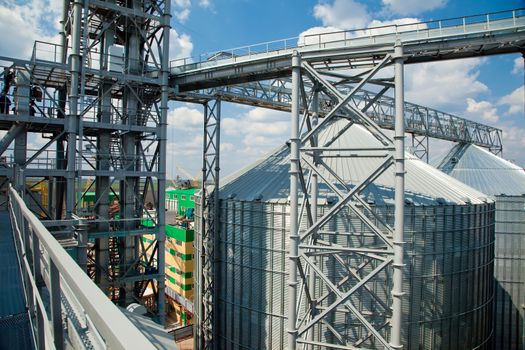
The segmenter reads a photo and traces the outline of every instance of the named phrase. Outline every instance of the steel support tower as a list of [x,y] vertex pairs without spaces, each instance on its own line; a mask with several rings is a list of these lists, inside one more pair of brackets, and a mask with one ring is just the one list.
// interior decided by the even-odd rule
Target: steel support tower
[[[403,349],[402,339],[404,195],[405,132],[412,133],[419,138],[413,145],[419,149],[426,146],[425,138],[435,137],[457,142],[479,143],[497,153],[501,152],[501,131],[423,107],[405,103],[403,91],[403,65],[450,59],[519,52],[525,48],[525,12],[518,10],[506,12],[385,28],[326,33],[233,49],[210,55],[209,60],[172,62],[170,84],[176,88],[171,98],[204,104],[215,98],[291,112],[290,165],[288,296],[288,349],[345,349],[366,348]],[[203,288],[196,296],[196,305],[203,306],[196,324],[202,348],[217,349],[216,302],[207,296],[220,276],[205,265],[214,264],[218,233],[209,226],[202,228],[201,252],[205,246],[210,254],[204,254],[197,272],[204,279]],[[385,217],[379,217],[371,204],[361,193],[380,176],[393,176],[395,195],[393,210]],[[373,157],[383,160],[359,183],[349,184],[326,160],[332,158]],[[337,148],[337,141],[353,124],[362,124],[379,142],[380,148]],[[343,232],[333,232],[330,226],[336,215],[345,212],[353,213],[360,221]],[[321,131],[336,119],[344,119],[348,124],[330,139],[320,141]],[[317,200],[321,185],[330,205],[321,212]],[[216,204],[216,195],[202,198],[202,209]],[[205,157],[207,164],[217,164],[208,157],[219,157],[219,145],[215,154],[209,153],[205,145]],[[374,306],[367,310],[360,301],[364,297]],[[336,243],[335,236],[348,240],[345,244]],[[219,220],[215,209],[210,224]],[[423,149],[420,156],[425,159],[428,149]],[[351,324],[351,333],[341,326]],[[393,134],[386,132],[382,128],[393,130]],[[393,90],[393,98],[386,95]]]
[[[31,60],[1,58],[9,63],[2,75],[15,75],[14,80],[7,79],[17,90],[12,96],[16,110],[14,115],[1,115],[2,128],[9,131],[2,141],[2,153],[7,157],[2,176],[22,178],[19,182],[25,188],[26,198],[31,197],[46,226],[54,228],[59,239],[67,239],[77,252],[77,261],[113,301],[124,306],[132,302],[143,302],[146,291],[153,291],[146,303],[150,310],[158,313],[163,323],[165,311],[164,291],[166,140],[169,66],[170,0],[65,0],[63,4],[61,44],[35,42]],[[42,184],[48,198],[45,203],[35,196],[34,184]],[[34,144],[39,134],[48,142],[34,150],[28,148],[28,137]],[[91,203],[87,198],[91,193],[96,195]],[[14,139],[12,157],[8,149]]]

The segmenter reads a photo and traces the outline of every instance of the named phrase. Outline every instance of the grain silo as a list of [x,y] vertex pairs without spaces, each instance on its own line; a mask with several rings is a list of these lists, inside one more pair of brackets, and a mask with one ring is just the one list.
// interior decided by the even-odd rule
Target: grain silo
[[525,295],[525,172],[522,168],[495,155],[484,149],[474,145],[458,145],[436,163],[440,169],[458,180],[491,196],[496,201],[495,250],[495,264],[494,269],[495,275],[494,330],[494,349],[523,349],[525,333],[524,321]]
[[[488,348],[492,330],[491,322],[494,227],[494,203],[482,194],[407,154],[405,226],[405,251],[403,333],[405,349],[479,349]],[[220,194],[220,225],[217,258],[216,287],[218,347],[222,349],[286,349],[288,294],[287,260],[289,227],[289,149],[284,145],[268,157],[223,181]],[[380,217],[392,225],[394,216],[393,168],[364,190],[363,196]],[[367,231],[351,211],[343,211],[329,222],[325,240],[335,240],[340,244],[350,244],[342,233],[354,231],[359,240],[368,241]],[[377,165],[378,158],[349,158],[335,157],[326,160],[350,186],[364,178],[367,169]],[[363,330],[346,314],[334,314],[330,320],[343,342],[354,344],[360,336],[366,348],[383,348],[363,335]],[[378,141],[359,125],[353,125],[332,146],[336,148],[376,147]],[[391,288],[391,274],[385,272],[380,280],[370,285],[377,295],[385,297]],[[334,204],[326,186],[319,184],[319,217]],[[331,138],[342,130],[346,122],[336,121],[320,133],[320,143]],[[372,311],[379,307],[376,301],[356,293],[354,302],[362,310]],[[335,341],[326,327],[320,326],[314,330],[316,339],[323,341]],[[334,275],[339,273],[335,266],[323,266],[327,273]],[[314,298],[319,298],[324,291],[318,289]]]

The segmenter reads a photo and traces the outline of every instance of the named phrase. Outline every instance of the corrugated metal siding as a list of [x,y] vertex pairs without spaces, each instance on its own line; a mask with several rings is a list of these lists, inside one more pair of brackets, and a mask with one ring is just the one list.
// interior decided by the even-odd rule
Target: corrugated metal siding
[[[406,253],[404,318],[403,335],[407,349],[462,349],[487,348],[492,328],[491,322],[493,287],[494,204],[459,206],[406,206]],[[274,203],[221,200],[221,231],[219,237],[218,331],[221,349],[284,349],[286,344],[287,276],[287,230],[288,206]],[[366,235],[366,230],[358,220],[347,212],[343,212],[323,228],[323,239],[349,246],[373,244],[375,239]],[[349,313],[340,308],[329,316],[337,329],[346,339],[358,339],[367,333]],[[351,297],[360,309],[371,311],[370,320],[380,322],[384,308],[366,292],[362,291]],[[385,272],[367,286],[384,299],[391,287],[390,274]],[[339,265],[328,260],[320,268],[335,282],[347,273]],[[383,206],[375,208],[390,224],[393,220],[393,206]],[[330,333],[324,326],[314,330],[319,339],[332,341]],[[317,281],[317,297],[327,290]],[[353,266],[363,257],[351,256]],[[349,290],[351,283],[341,285],[341,290]],[[344,232],[362,232],[361,235],[345,235]],[[369,342],[365,345],[373,349],[377,344]],[[321,306],[327,306],[332,300],[328,299]]]
[[523,349],[525,333],[524,324],[525,288],[525,196],[496,196],[496,230],[495,253],[495,283],[494,326],[495,330],[494,343],[494,349]]
[[[264,201],[287,199],[289,195],[289,149],[285,145],[266,158],[243,170],[225,179],[221,188],[221,199],[231,198],[251,201],[260,195]],[[411,199],[415,204],[428,205],[438,204],[436,199],[441,198],[449,204],[464,204],[467,197],[473,204],[482,203],[482,198],[484,194],[439,171],[411,155],[406,153],[406,196]],[[380,158],[350,158],[346,156],[325,159],[326,164],[338,174],[347,184],[356,184],[367,178],[372,170],[377,168],[384,160]],[[390,168],[362,192],[364,197],[374,199],[376,204],[393,204],[394,172],[394,166]],[[354,125],[332,145],[333,148],[347,148],[380,147],[379,141],[360,125]],[[331,124],[322,131],[319,140],[320,144],[336,135],[348,122],[339,120]],[[333,195],[322,183],[319,188],[320,198]],[[335,151],[330,153],[335,156]]]
[[494,323],[493,349],[522,350],[525,345],[524,306],[525,300],[525,196],[525,172],[522,168],[495,155],[477,146],[471,145],[457,145],[446,155],[435,163],[452,176],[496,199],[495,252],[495,261],[494,274],[495,278]]
[[489,195],[498,195],[502,194],[511,195],[520,195],[525,194],[525,170],[517,165],[493,154],[485,149],[475,145],[463,145],[459,144],[454,147],[445,155],[432,163],[441,170],[464,183],[480,191]]

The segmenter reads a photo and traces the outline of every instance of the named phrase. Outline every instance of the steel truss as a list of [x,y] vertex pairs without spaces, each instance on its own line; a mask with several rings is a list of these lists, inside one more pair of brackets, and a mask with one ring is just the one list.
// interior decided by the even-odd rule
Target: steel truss
[[[429,149],[428,139],[432,138],[461,143],[472,143],[485,148],[498,155],[502,155],[502,130],[434,109],[405,101],[405,131],[412,135],[412,145],[413,153],[420,159],[428,161]],[[190,101],[220,95],[222,100],[237,103],[289,112],[291,108],[291,83],[289,78],[285,77],[271,80],[254,82],[208,89],[176,95],[174,98],[181,100]],[[394,98],[385,93],[393,86],[391,79],[372,79],[376,91],[358,90],[349,101],[357,108],[364,109],[369,118],[384,129],[394,130],[395,108]],[[334,107],[333,102],[327,94],[321,93],[319,97],[319,104],[320,116],[326,115]],[[352,91],[352,84],[343,80],[337,87],[343,94]],[[305,90],[310,93],[313,88],[312,84],[305,83]],[[332,71],[331,75],[337,74]]]
[[[38,205],[39,214],[62,231],[82,222],[84,230],[97,242],[86,251],[84,236],[80,245],[78,261],[83,261],[92,276],[106,294],[115,301],[125,305],[140,299],[148,286],[154,288],[155,302],[153,309],[164,319],[164,262],[165,238],[164,217],[165,207],[166,135],[168,103],[170,0],[132,1],[65,0],[61,23],[63,27],[60,44],[36,42],[30,61],[12,59],[9,69],[16,73],[17,96],[12,96],[18,108],[16,114],[1,118],[1,129],[12,130],[1,144],[2,154],[15,139],[13,162],[8,161],[8,168],[15,164],[26,179],[26,198],[35,196],[29,189],[41,183],[46,184],[48,201]],[[50,141],[36,150],[27,149],[27,134],[40,133]],[[95,192],[95,202],[90,206],[85,205],[88,192]],[[36,88],[41,91],[42,98],[34,102]],[[78,239],[77,235],[69,234],[69,239]],[[110,197],[114,197],[118,203],[110,203]],[[36,112],[31,112],[30,107],[36,108]]]
[[217,255],[216,244],[219,227],[219,184],[220,162],[220,134],[221,100],[218,98],[204,103],[204,124],[203,147],[202,178],[202,188],[200,198],[200,233],[196,246],[198,252],[196,256],[198,281],[196,290],[195,315],[194,349],[215,349],[215,334],[216,284],[217,272],[216,265]]
[[[292,126],[290,150],[290,263],[289,278],[288,349],[321,347],[345,349],[360,348],[401,348],[401,311],[402,285],[404,209],[404,133],[403,60],[401,45],[378,61],[372,62],[366,74],[355,76],[360,79],[349,92],[339,90],[339,81],[328,71],[314,67],[314,62],[303,60],[297,52],[293,55],[291,104]],[[333,144],[354,123],[363,124],[383,145],[376,149],[352,150],[353,156],[364,156],[371,151],[384,160],[361,183],[351,187],[328,164],[329,153],[335,151],[345,154],[347,150],[334,148]],[[395,135],[393,140],[365,113],[369,105],[358,107],[350,101],[384,66],[395,65]],[[392,166],[395,166],[395,226],[389,226],[359,194]],[[353,236],[357,239],[348,245],[339,243],[338,239],[326,234],[333,219],[346,209],[361,220],[363,231],[345,232],[339,234]],[[325,144],[318,144],[318,134],[341,115],[345,115],[348,125]],[[317,199],[320,183],[339,200],[322,214],[318,216]],[[320,91],[330,98],[333,105],[330,111],[317,123]],[[378,293],[371,285],[378,282],[387,283],[385,295]],[[358,301],[366,294],[365,300],[374,300],[375,309],[369,309]],[[351,334],[340,328],[349,324],[359,331]],[[308,93],[303,87],[309,84],[316,87]],[[364,238],[365,232],[375,238]],[[321,338],[321,332],[330,334]]]

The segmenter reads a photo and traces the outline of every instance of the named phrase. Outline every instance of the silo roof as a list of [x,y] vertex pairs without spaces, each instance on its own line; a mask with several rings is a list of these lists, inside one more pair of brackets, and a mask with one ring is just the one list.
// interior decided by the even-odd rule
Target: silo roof
[[508,195],[521,195],[525,194],[525,172],[523,168],[492,153],[485,149],[475,145],[468,145],[464,144],[455,146],[446,155],[439,159],[434,163],[439,169],[466,184],[486,194],[491,196],[503,194]]
[[[264,158],[242,170],[222,180],[220,198],[234,198],[238,200],[287,201],[289,194],[290,180],[289,149],[287,145],[283,145]],[[480,203],[487,201],[486,195],[445,174],[406,152],[406,199],[415,205],[426,205]],[[339,175],[349,187],[355,186],[369,176],[370,172],[384,162],[384,158],[370,157],[360,157],[336,156],[339,151],[329,153],[336,157],[324,158],[325,163]],[[394,167],[393,165],[362,192],[362,197],[370,203],[379,204],[392,204],[394,200]],[[335,150],[343,148],[366,148],[381,147],[380,142],[361,125],[354,124],[329,147]],[[348,124],[348,120],[338,119],[322,130],[319,135],[319,144],[322,145],[332,138]],[[326,185],[319,183],[320,198],[333,196]],[[334,177],[330,177],[331,182],[337,183]]]

